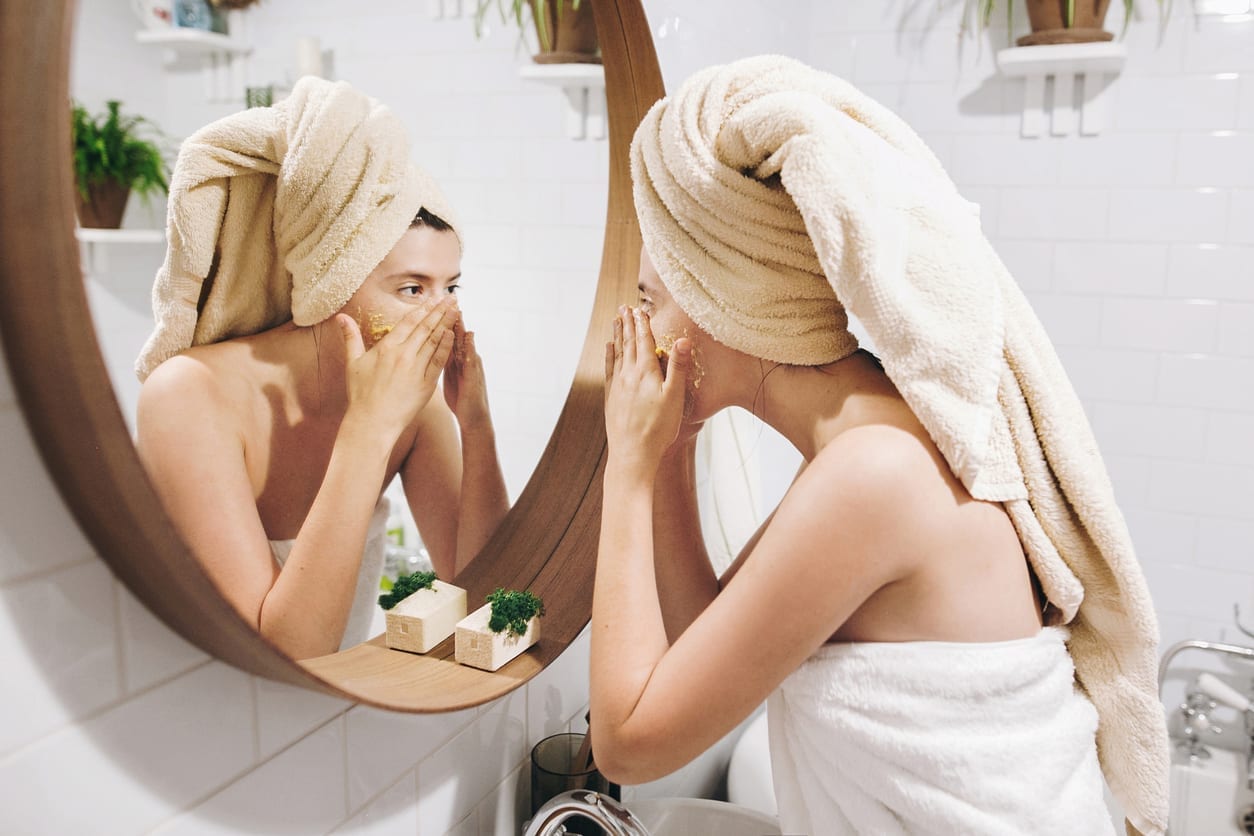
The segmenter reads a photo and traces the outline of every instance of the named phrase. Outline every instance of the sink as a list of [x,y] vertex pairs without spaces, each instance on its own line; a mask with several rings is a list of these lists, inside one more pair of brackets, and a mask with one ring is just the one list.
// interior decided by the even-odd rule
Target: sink
[[725,802],[691,798],[673,798],[669,799],[647,799],[630,802],[628,806],[652,836],[687,836],[691,834],[716,833],[720,836],[772,836],[782,833],[777,819],[761,812]]
[[[1185,753],[1177,750],[1171,766],[1171,790],[1169,832],[1172,836],[1240,836],[1254,832],[1254,791],[1247,787],[1246,754],[1211,746],[1209,759],[1191,761]],[[1249,830],[1242,827],[1242,818],[1249,816]]]

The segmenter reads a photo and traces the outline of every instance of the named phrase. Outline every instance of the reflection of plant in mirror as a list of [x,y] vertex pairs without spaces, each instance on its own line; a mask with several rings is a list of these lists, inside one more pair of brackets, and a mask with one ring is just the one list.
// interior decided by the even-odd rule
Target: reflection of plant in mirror
[[[524,7],[530,9],[532,18],[535,22],[541,50],[546,52],[554,50],[553,33],[549,33],[547,23],[549,16],[544,13],[551,0],[477,0],[475,15],[475,33],[477,38],[482,36],[484,18],[489,7],[494,4],[498,6],[502,22],[507,22],[511,17],[521,32],[526,26],[523,14]],[[556,15],[559,21],[565,7],[569,6],[572,11],[578,11],[582,0],[557,0]]]
[[533,617],[544,614],[542,599],[527,591],[497,589],[485,598],[491,606],[491,613],[488,627],[494,632],[499,633],[506,630],[513,636],[520,637],[526,633],[528,623]]
[[421,589],[432,589],[436,576],[436,572],[417,572],[399,576],[392,585],[389,593],[379,596],[378,602],[380,607],[385,610],[391,609],[413,593]]
[[141,116],[122,116],[119,101],[109,100],[104,114],[94,117],[79,103],[73,101],[71,122],[74,165],[78,191],[84,200],[88,199],[90,187],[107,181],[113,181],[146,197],[157,190],[168,193],[167,168],[160,149],[155,142],[141,138],[138,132],[141,126],[151,124]]

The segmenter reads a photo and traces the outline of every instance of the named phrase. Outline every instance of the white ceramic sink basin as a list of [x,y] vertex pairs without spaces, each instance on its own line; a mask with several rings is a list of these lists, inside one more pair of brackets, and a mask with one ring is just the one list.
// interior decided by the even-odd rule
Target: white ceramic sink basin
[[1254,817],[1254,791],[1247,787],[1245,754],[1210,746],[1211,759],[1190,762],[1186,755],[1176,752],[1171,768],[1171,790],[1169,832],[1172,836],[1239,836],[1251,832],[1240,827],[1243,814]]
[[724,802],[689,798],[649,799],[630,802],[629,808],[653,836],[689,836],[693,834],[717,834],[721,836],[772,836],[782,833],[776,818],[754,810]]

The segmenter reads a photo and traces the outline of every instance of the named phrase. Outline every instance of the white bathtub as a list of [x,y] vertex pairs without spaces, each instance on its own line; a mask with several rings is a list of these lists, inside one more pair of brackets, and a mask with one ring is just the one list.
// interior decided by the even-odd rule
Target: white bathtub
[[[1170,836],[1237,836],[1254,832],[1254,791],[1247,787],[1246,753],[1210,747],[1211,759],[1192,761],[1179,749],[1174,755],[1171,770],[1171,789],[1169,831]],[[1249,816],[1249,830],[1242,827],[1242,816]]]

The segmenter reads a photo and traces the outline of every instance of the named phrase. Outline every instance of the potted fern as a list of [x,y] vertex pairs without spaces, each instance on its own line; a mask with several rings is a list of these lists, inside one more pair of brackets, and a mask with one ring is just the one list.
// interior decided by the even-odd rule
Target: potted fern
[[485,14],[494,3],[498,8],[503,22],[511,20],[519,27],[520,32],[526,28],[524,10],[529,11],[536,33],[540,51],[533,56],[535,63],[601,63],[595,25],[590,0],[477,0],[475,19],[475,34],[481,36]]
[[94,228],[116,228],[120,226],[130,192],[134,190],[145,199],[155,192],[168,193],[168,168],[156,141],[142,137],[142,128],[150,123],[142,117],[122,114],[120,101],[110,100],[103,115],[93,116],[79,102],[72,102],[71,129],[80,226]]
[[[1109,41],[1115,37],[1102,28],[1111,0],[1025,0],[1032,32],[1015,40],[1018,46]],[[976,4],[976,13],[982,28],[987,26],[996,5],[995,0],[966,0]],[[1125,12],[1125,32],[1134,10],[1134,0],[1123,0]],[[1006,5],[1008,26],[1013,15],[1013,0]]]

